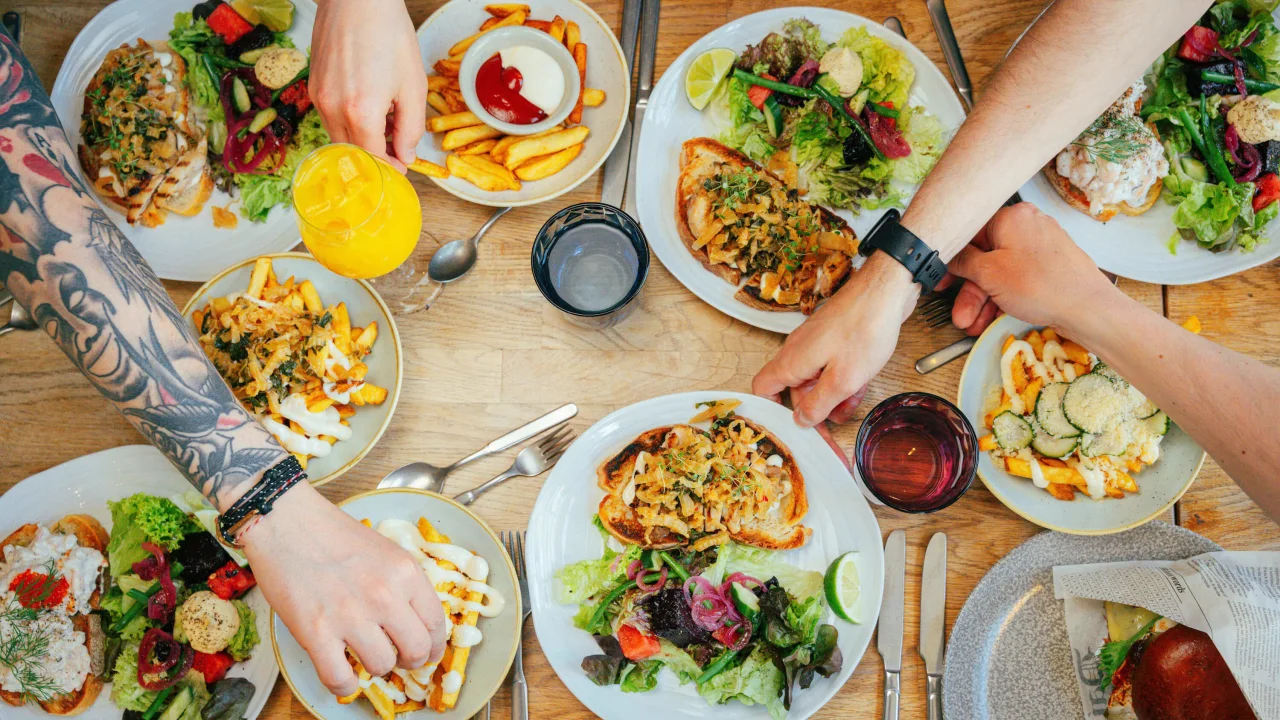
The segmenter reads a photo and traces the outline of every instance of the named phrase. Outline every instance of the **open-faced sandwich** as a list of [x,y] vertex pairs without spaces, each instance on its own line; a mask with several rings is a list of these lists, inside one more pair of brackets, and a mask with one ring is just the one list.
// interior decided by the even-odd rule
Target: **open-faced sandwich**
[[75,715],[93,705],[104,685],[106,640],[98,610],[103,596],[108,533],[93,517],[77,514],[67,516],[49,526],[33,523],[23,525],[2,541],[3,560],[0,564],[0,694],[0,699],[16,707],[32,701],[51,715]]
[[801,200],[799,192],[736,150],[708,138],[695,138],[683,143],[675,209],[677,229],[687,248],[709,271],[740,288],[735,298],[751,307],[767,311],[812,313],[819,301],[831,296],[850,276],[857,251],[857,238],[846,222],[828,210]]

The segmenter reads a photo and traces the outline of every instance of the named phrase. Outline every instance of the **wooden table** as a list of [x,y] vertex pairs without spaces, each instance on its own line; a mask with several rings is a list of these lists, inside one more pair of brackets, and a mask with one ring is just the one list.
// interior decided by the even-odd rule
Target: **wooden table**
[[[431,310],[400,322],[405,348],[405,382],[396,418],[379,444],[356,469],[322,489],[333,501],[373,487],[390,470],[415,459],[444,464],[467,454],[503,432],[569,400],[582,410],[574,425],[579,431],[615,408],[661,394],[698,389],[749,391],[751,378],[780,346],[784,338],[735,321],[699,301],[655,261],[637,311],[619,326],[604,332],[586,331],[568,323],[540,297],[527,268],[531,239],[542,222],[560,207],[598,197],[599,177],[548,205],[514,210],[486,238],[474,276],[450,287]],[[0,340],[0,490],[36,472],[88,453],[142,441],[41,333],[14,333]],[[902,717],[925,716],[923,664],[916,652],[920,568],[927,540],[935,532],[948,532],[950,543],[947,619],[953,622],[966,597],[995,561],[1041,529],[1008,512],[979,482],[960,502],[937,514],[916,517],[877,509],[882,532],[905,528],[908,536],[907,602]],[[1274,364],[1280,362],[1280,349],[1266,339],[1280,336],[1280,264],[1273,263],[1228,279],[1189,287],[1166,287],[1123,281],[1124,291],[1177,321],[1197,313],[1208,337]],[[1280,549],[1280,531],[1211,460],[1169,519],[1234,549]],[[950,15],[973,78],[980,86],[1011,43],[1043,7],[1040,0],[950,0]],[[25,20],[24,47],[47,87],[51,87],[69,44],[106,0],[3,0],[0,10],[21,10]],[[905,326],[897,353],[871,385],[864,410],[887,396],[912,388],[954,397],[961,368],[959,361],[925,377],[913,371],[914,360],[960,337],[956,329],[929,330],[913,318]],[[661,72],[692,42],[725,22],[775,5],[764,0],[665,0],[656,65]],[[418,177],[413,178],[427,211],[426,234],[419,251],[429,256],[440,241],[470,235],[490,210],[465,204]],[[525,634],[532,718],[584,718],[592,715],[563,687],[542,655],[531,627]],[[879,21],[896,14],[909,38],[942,68],[944,63],[922,0],[867,0],[833,5]],[[819,718],[879,717],[882,665],[870,648],[852,677]],[[477,501],[476,510],[498,529],[524,528],[542,479],[517,480]],[[461,491],[494,475],[509,463],[511,453],[467,467],[451,478],[451,491]],[[308,714],[279,682],[263,716],[271,720]],[[617,29],[621,19],[621,0],[597,0],[593,7]],[[438,0],[408,0],[415,24],[441,4]],[[166,283],[180,307],[197,286],[188,283]],[[494,700],[494,717],[508,717],[508,694],[504,688]],[[836,436],[850,448],[857,422],[838,429]]]

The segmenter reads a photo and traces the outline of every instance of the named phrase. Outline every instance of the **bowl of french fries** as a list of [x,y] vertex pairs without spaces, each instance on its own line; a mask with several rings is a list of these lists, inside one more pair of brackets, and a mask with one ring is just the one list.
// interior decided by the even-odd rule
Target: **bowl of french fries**
[[[961,377],[957,404],[980,435],[977,474],[989,491],[1014,512],[1045,528],[1067,533],[1092,535],[1120,532],[1167,514],[1196,478],[1206,456],[1202,448],[1173,422],[1159,444],[1158,459],[1126,466],[1122,457],[1102,455],[1093,460],[1093,468],[1105,472],[1106,494],[1097,500],[1089,496],[1075,457],[1048,458],[1036,444],[1016,453],[993,453],[993,420],[1008,409],[1002,366],[1009,338],[1024,339],[1036,354],[1051,340],[1057,342],[1067,357],[1057,363],[1074,365],[1071,377],[1080,377],[1093,370],[1094,359],[1087,349],[1057,335],[1052,329],[1041,328],[1005,314],[992,323],[978,340],[968,356]],[[1044,388],[1043,379],[1022,369],[1015,356],[1010,380],[1024,407],[1038,407],[1040,398],[1028,397]],[[1033,457],[1040,468],[1044,488],[1037,486],[1029,466]]]
[[[361,681],[361,689],[349,696],[335,697],[320,681],[302,645],[273,612],[270,634],[281,674],[300,702],[315,716],[324,720],[392,720],[413,712],[419,717],[469,718],[483,707],[500,687],[514,659],[523,611],[515,570],[492,529],[470,510],[443,496],[413,488],[387,488],[356,495],[339,503],[343,510],[403,547],[411,543],[415,560],[455,571],[459,568],[440,557],[439,546],[448,544],[484,559],[485,578],[464,589],[447,580],[434,586],[453,625],[474,628],[466,633],[453,633],[438,665],[411,670],[399,669],[380,677],[370,675],[354,652],[348,651],[348,661]],[[455,638],[473,636],[467,643]],[[477,612],[488,608],[494,612]]]
[[[603,164],[622,132],[630,99],[630,75],[620,47],[610,28],[594,11],[578,0],[551,0],[537,5],[487,3],[480,0],[452,0],[429,17],[418,29],[419,45],[428,74],[428,131],[417,147],[418,160],[409,168],[430,178],[447,191],[470,202],[501,207],[530,205],[550,200],[577,187]],[[577,69],[578,100],[563,122],[531,135],[511,135],[484,123],[465,103],[461,83],[462,59],[474,43],[489,32],[506,27],[522,27],[546,33],[569,52]]]
[[249,259],[225,269],[196,291],[183,309],[204,351],[243,406],[302,464],[313,484],[323,484],[346,472],[371,450],[388,426],[398,400],[402,374],[402,348],[398,330],[387,307],[367,282],[336,275],[305,253],[280,253]]

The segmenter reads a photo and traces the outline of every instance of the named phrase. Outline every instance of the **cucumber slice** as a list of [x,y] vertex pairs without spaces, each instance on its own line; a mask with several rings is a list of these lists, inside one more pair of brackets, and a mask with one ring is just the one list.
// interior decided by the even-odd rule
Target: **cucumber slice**
[[1005,411],[995,418],[993,422],[993,433],[999,446],[1007,452],[1015,452],[1029,446],[1033,440],[1034,432],[1030,424],[1022,417],[1017,415],[1010,411]]
[[1142,393],[1136,388],[1131,385],[1127,388],[1134,417],[1141,419],[1145,419],[1153,416],[1160,411],[1158,407]]
[[1063,395],[1062,406],[1065,417],[1069,423],[1083,432],[1096,435],[1105,433],[1117,426],[1129,414],[1131,403],[1126,390],[1102,373],[1092,372],[1073,380]]
[[195,698],[194,690],[189,686],[184,686],[173,699],[158,720],[178,720],[184,713],[194,700]]
[[244,83],[239,77],[233,78],[233,101],[237,112],[242,113],[248,112],[251,107],[250,99],[247,88]]
[[1055,382],[1047,385],[1042,389],[1037,399],[1035,410],[1035,415],[1039,425],[1047,434],[1060,438],[1076,438],[1082,432],[1068,421],[1062,409],[1062,399],[1070,384],[1063,382]]
[[766,125],[772,137],[778,138],[783,130],[784,122],[782,105],[771,95],[764,100],[762,111],[765,117]]
[[1103,361],[1099,360],[1091,372],[1104,377],[1118,384],[1128,385],[1128,382],[1118,374]]
[[1084,434],[1081,439],[1081,454],[1087,457],[1097,457],[1103,455],[1119,456],[1124,454],[1128,448],[1129,440],[1128,434],[1121,424],[1107,432],[1095,435],[1091,434]]
[[1079,442],[1079,437],[1058,438],[1046,433],[1036,434],[1031,444],[1032,449],[1040,455],[1049,458],[1061,458],[1065,457],[1075,450]]
[[748,621],[753,621],[759,612],[759,601],[754,592],[739,583],[735,582],[730,585],[730,594],[735,607],[740,614]]
[[250,123],[249,128],[249,133],[257,133],[263,130],[277,118],[277,112],[275,108],[269,107],[258,112]]
[[1185,174],[1200,182],[1209,182],[1209,174],[1205,164],[1191,157],[1182,157],[1180,160],[1181,167]]
[[1162,411],[1158,411],[1153,415],[1144,419],[1143,422],[1151,433],[1162,436],[1168,433],[1171,422],[1167,414]]
[[646,570],[656,572],[660,571],[664,564],[659,551],[651,550],[643,550],[640,558],[642,567]]

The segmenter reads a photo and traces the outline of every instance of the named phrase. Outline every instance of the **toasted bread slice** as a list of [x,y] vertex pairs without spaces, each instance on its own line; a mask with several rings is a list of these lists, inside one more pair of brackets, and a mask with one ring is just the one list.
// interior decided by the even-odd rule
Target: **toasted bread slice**
[[[659,453],[669,432],[676,426],[663,426],[646,431],[597,468],[598,486],[607,493],[599,505],[598,515],[604,528],[622,543],[638,545],[659,549],[676,547],[680,545],[680,537],[673,534],[669,542],[645,543],[645,528],[640,522],[636,514],[621,498],[621,492],[633,475],[639,452]],[[704,431],[688,425],[682,426],[700,434]]]
[[804,477],[790,450],[768,429],[748,418],[738,417],[765,439],[758,441],[759,450],[763,455],[776,454],[780,456],[791,481],[791,491],[779,499],[777,507],[765,518],[744,522],[737,532],[731,532],[731,537],[735,542],[771,550],[783,550],[799,548],[806,544],[812,533],[811,529],[800,524],[807,511],[807,497]]
[[[95,614],[76,614],[71,619],[74,629],[85,634],[85,644],[90,656],[90,672],[84,684],[77,690],[38,703],[43,710],[54,715],[77,715],[92,706],[103,688],[103,677],[106,673],[105,660],[106,636],[102,629],[100,617]],[[105,555],[110,533],[94,518],[84,514],[72,514],[64,517],[49,527],[55,533],[74,535],[81,546],[97,550]],[[34,541],[39,526],[33,522],[20,527],[0,542],[0,548],[12,545],[25,546]],[[22,706],[26,699],[19,693],[0,690],[0,699],[11,705]],[[96,610],[100,606],[101,582],[90,598],[89,605]]]
[[[1134,206],[1126,202],[1104,204],[1102,211],[1096,215],[1091,212],[1091,205],[1085,193],[1056,171],[1056,156],[1043,167],[1043,174],[1060,197],[1073,208],[1101,222],[1106,222],[1121,214],[1132,216],[1138,216],[1150,210],[1156,203],[1163,189],[1163,183],[1159,180],[1153,183],[1142,205]],[[1148,127],[1158,140],[1159,134],[1154,123],[1146,123]]]

